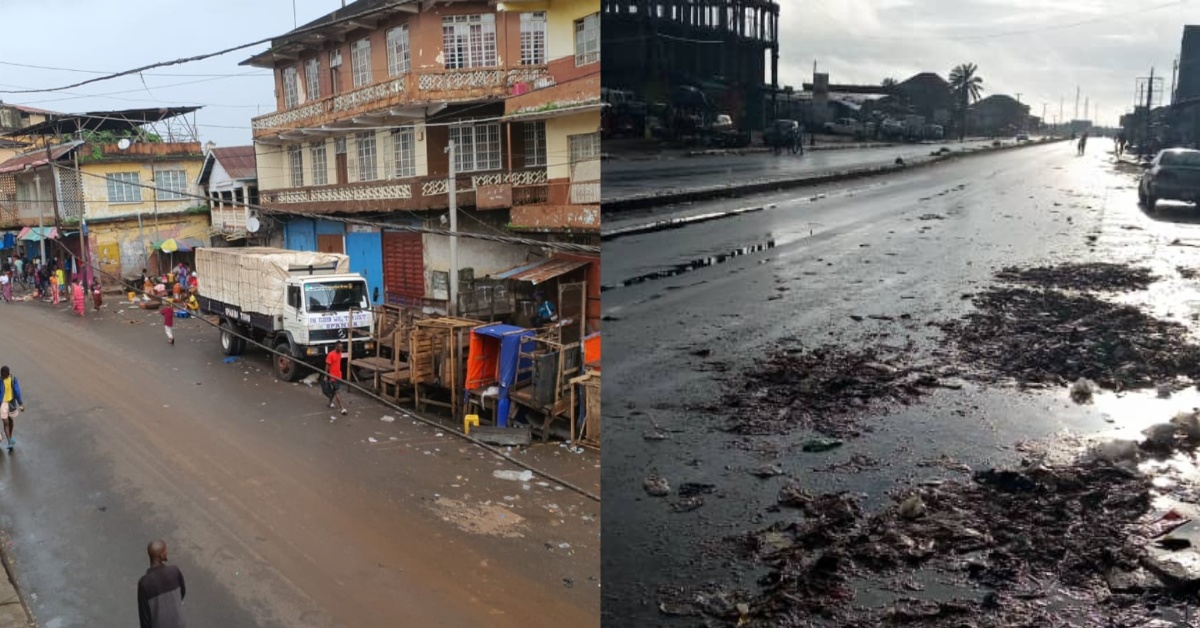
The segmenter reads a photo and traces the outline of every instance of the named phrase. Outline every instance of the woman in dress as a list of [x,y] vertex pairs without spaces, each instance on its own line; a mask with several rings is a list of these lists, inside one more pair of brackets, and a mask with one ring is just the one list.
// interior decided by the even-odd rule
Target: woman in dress
[[71,286],[74,311],[80,316],[84,316],[85,306],[85,292],[81,280],[77,278],[73,280]]

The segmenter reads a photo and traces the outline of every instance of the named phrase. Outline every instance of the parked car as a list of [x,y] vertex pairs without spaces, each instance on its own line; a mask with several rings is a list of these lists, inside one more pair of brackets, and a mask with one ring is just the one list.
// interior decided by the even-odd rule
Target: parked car
[[1200,202],[1200,150],[1179,148],[1172,148],[1159,151],[1152,161],[1145,165],[1146,169],[1139,183],[1138,194],[1139,200],[1149,211],[1153,212],[1159,200],[1174,200],[1195,203]]
[[1028,133],[1021,132],[1016,135],[1015,140],[1018,142],[1026,142],[1030,140]]
[[825,123],[823,128],[826,133],[836,135],[847,135],[854,136],[862,133],[862,127],[857,121],[851,118],[843,118],[835,121]]

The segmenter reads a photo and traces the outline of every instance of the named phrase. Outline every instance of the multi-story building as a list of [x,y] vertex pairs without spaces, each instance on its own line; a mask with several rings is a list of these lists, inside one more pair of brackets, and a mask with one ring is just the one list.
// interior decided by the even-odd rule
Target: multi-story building
[[0,101],[0,162],[14,157],[33,144],[33,138],[10,134],[20,129],[43,122],[50,116],[56,114],[50,111],[19,105],[7,104]]
[[[511,227],[526,227],[546,238],[598,238],[598,132],[598,119],[590,128],[585,118],[587,97],[558,84],[582,86],[599,66],[599,2],[580,2],[500,3],[477,0],[455,0],[433,3],[360,0],[273,40],[270,49],[242,62],[275,72],[277,111],[252,119],[261,203],[284,221],[285,246],[295,249],[336,251],[350,254],[352,269],[365,275],[372,286],[382,286],[376,302],[446,308],[448,304],[449,237],[359,226],[325,218],[353,216],[398,226],[446,227],[451,163],[447,148],[453,140],[458,227],[463,232],[511,233]],[[465,277],[485,277],[532,261],[543,253],[505,243],[459,238],[459,265]],[[554,211],[575,216],[546,219]],[[521,106],[508,106],[509,98],[520,99]]]
[[0,197],[0,228],[44,226],[31,232],[27,240],[35,242],[43,237],[57,240],[63,245],[46,248],[50,258],[83,256],[82,225],[87,222],[90,263],[111,277],[135,277],[143,267],[156,271],[166,261],[155,253],[156,243],[171,238],[197,245],[206,243],[209,229],[208,208],[195,185],[204,159],[200,143],[151,133],[143,126],[192,112],[197,108],[149,109],[52,116],[45,121],[17,131],[25,136],[45,138],[39,146],[0,164],[0,190],[11,189],[13,193]]

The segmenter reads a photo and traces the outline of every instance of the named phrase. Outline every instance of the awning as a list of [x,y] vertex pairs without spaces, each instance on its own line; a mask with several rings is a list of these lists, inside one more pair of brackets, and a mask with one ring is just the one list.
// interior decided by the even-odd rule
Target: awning
[[151,243],[153,250],[161,250],[165,252],[190,252],[197,248],[205,246],[202,242],[194,238],[171,238],[164,240]]
[[563,259],[546,259],[531,264],[519,266],[493,275],[495,279],[508,279],[527,282],[536,285],[586,266],[591,262]]
[[59,235],[56,227],[25,227],[18,236],[18,239],[23,241],[38,242],[44,239],[57,239]]

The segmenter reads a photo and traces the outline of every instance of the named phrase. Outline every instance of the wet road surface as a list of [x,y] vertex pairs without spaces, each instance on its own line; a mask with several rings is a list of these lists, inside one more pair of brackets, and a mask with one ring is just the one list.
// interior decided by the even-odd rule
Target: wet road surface
[[[215,331],[198,320],[176,320],[177,345],[167,346],[157,313],[131,309],[111,299],[101,315],[80,319],[41,303],[0,304],[0,322],[5,328],[0,357],[20,378],[28,411],[18,418],[16,452],[0,455],[0,522],[19,582],[41,627],[136,625],[135,583],[147,566],[145,546],[153,538],[167,539],[171,560],[186,574],[188,624],[200,626],[595,626],[599,611],[599,503],[539,481],[526,484],[492,478],[492,471],[515,467],[442,431],[413,421],[361,397],[351,396],[350,415],[334,417],[317,389],[275,381],[265,355],[251,352],[234,364],[223,363]],[[599,457],[549,444],[513,454],[591,491],[599,491]]]
[[[722,588],[753,585],[756,574],[730,559],[721,538],[761,528],[780,517],[767,512],[785,478],[757,479],[747,471],[775,463],[814,492],[845,490],[865,493],[865,506],[875,509],[889,500],[885,492],[925,478],[949,477],[947,469],[919,464],[946,454],[975,468],[1015,461],[1015,442],[1065,433],[1089,435],[1137,430],[1194,405],[1195,398],[1147,399],[1131,396],[1088,406],[1074,406],[1063,389],[1034,394],[968,384],[961,390],[936,392],[918,404],[867,417],[871,432],[829,453],[800,453],[804,432],[774,437],[744,437],[722,431],[728,417],[704,407],[719,404],[722,377],[758,364],[766,352],[785,344],[857,346],[937,343],[927,323],[956,319],[971,306],[964,296],[992,283],[992,275],[1004,265],[1072,261],[1138,262],[1166,278],[1137,299],[1153,314],[1194,325],[1200,294],[1175,268],[1200,266],[1200,221],[1193,206],[1172,204],[1150,217],[1136,205],[1136,169],[1115,167],[1106,142],[1095,142],[1089,156],[1076,158],[1073,143],[1063,143],[977,157],[871,181],[699,206],[677,211],[716,212],[756,203],[768,209],[673,230],[606,241],[603,273],[609,379],[605,387],[606,451],[603,478],[606,505],[604,569],[609,584],[604,593],[604,620],[641,625],[692,625],[659,614],[660,593],[668,587],[715,583]],[[641,484],[653,472],[677,486],[683,482],[713,483],[715,494],[694,512],[672,513],[666,500],[647,496]],[[880,463],[858,473],[820,471],[863,455]],[[895,592],[861,591],[859,601],[896,598]],[[650,441],[643,436],[661,428],[670,438]],[[953,594],[981,596],[978,590]]]
[[960,143],[954,139],[939,143],[869,148],[807,151],[802,155],[755,153],[743,155],[713,155],[654,160],[613,160],[604,162],[602,200],[606,202],[614,199],[668,191],[710,187],[715,185],[788,178],[806,175],[814,175],[848,169],[890,165],[898,157],[913,163],[929,157],[930,153],[944,146],[953,151],[989,146],[992,141],[976,140]]

